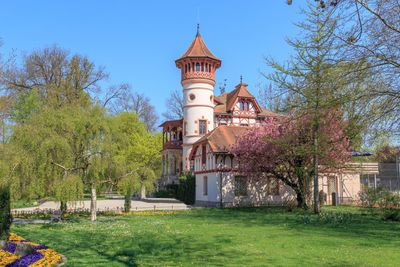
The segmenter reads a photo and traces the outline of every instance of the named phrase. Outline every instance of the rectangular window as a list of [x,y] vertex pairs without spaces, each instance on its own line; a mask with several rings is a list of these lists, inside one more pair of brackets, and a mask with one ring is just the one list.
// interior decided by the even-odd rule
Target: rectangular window
[[203,195],[206,195],[204,196],[208,195],[208,178],[209,177],[205,176],[203,178]]
[[206,145],[203,145],[202,148],[202,164],[206,164]]
[[202,135],[206,134],[207,128],[207,121],[205,120],[199,120],[199,134]]
[[235,196],[246,196],[247,194],[247,177],[243,176],[235,176],[235,181],[234,179],[235,185]]

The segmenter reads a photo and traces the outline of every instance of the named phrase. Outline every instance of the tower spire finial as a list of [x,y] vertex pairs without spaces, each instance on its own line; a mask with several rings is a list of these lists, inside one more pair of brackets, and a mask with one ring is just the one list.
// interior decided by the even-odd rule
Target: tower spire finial
[[240,76],[240,84],[242,84],[242,83],[243,78],[241,74]]
[[196,33],[197,36],[200,35],[200,25],[201,24],[197,23],[197,35]]

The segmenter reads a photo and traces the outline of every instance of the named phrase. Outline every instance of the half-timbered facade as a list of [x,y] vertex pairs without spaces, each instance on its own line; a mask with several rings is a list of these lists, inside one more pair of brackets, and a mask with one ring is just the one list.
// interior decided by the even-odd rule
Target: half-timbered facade
[[[160,182],[161,187],[173,183],[178,183],[178,178],[182,173],[193,172],[196,177],[196,204],[201,205],[223,206],[244,205],[265,205],[281,203],[293,195],[292,191],[272,177],[246,177],[237,172],[237,163],[229,149],[246,129],[265,124],[268,118],[281,115],[261,107],[254,96],[249,92],[247,84],[241,82],[231,91],[218,96],[214,95],[216,71],[223,63],[206,46],[198,31],[194,40],[185,53],[175,62],[181,73],[181,81],[183,93],[183,118],[164,122],[161,126],[163,130],[162,175]],[[351,174],[347,173],[344,180],[336,175],[321,177],[321,190],[337,191],[339,196],[346,194],[353,198],[359,188],[359,181],[357,173]],[[353,191],[343,189],[345,180],[352,185]]]

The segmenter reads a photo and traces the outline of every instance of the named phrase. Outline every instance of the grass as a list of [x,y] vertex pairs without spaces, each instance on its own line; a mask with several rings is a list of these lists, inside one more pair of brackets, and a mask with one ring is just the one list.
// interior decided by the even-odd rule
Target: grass
[[38,201],[34,200],[29,200],[21,199],[23,200],[13,201],[11,203],[11,208],[13,209],[18,208],[22,208],[35,207],[39,205]]
[[68,257],[67,266],[398,266],[400,259],[400,223],[383,220],[360,209],[340,208],[325,208],[324,212],[330,216],[321,217],[301,212],[288,212],[279,208],[232,209],[199,209],[167,215],[140,216],[136,215],[108,217],[100,217],[97,223],[93,224],[85,218],[77,218],[65,224],[39,225],[14,225],[12,230],[21,236],[49,246]]

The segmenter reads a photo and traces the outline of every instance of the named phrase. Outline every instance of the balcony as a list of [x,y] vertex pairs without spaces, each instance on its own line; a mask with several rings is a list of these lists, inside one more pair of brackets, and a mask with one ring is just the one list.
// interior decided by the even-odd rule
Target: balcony
[[181,140],[171,140],[173,141],[168,141],[163,144],[163,150],[168,149],[182,149],[182,145],[183,141]]

